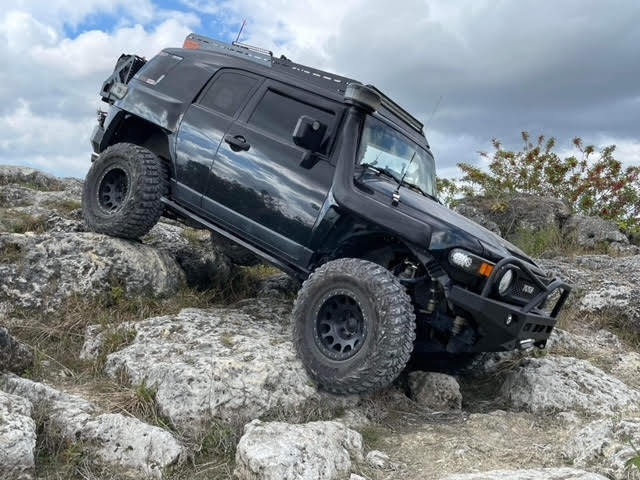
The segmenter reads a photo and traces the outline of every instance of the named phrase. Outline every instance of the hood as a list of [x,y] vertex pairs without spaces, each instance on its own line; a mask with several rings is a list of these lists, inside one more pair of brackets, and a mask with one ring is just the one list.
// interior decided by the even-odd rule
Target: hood
[[[473,221],[437,202],[410,189],[401,186],[399,203],[396,207],[406,214],[423,221],[433,227],[430,249],[435,250],[446,249],[458,246],[464,247],[473,244],[477,245],[476,249],[482,249],[478,253],[486,257],[497,259],[509,256],[515,256],[535,265],[532,259],[519,248],[501,237]],[[391,200],[396,185],[380,177],[375,176],[367,178],[363,183]],[[456,243],[464,239],[463,245]]]

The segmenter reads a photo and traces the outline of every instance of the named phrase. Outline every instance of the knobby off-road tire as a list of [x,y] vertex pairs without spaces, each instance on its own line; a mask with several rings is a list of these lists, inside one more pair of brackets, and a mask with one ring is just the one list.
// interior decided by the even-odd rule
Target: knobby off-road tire
[[168,166],[152,152],[142,147],[127,143],[118,143],[105,150],[92,165],[85,180],[82,200],[83,216],[88,227],[96,232],[124,238],[137,239],[144,235],[156,224],[165,209],[160,199],[168,193]]
[[[348,258],[331,261],[316,269],[302,285],[293,309],[294,341],[298,353],[311,377],[317,382],[319,387],[334,393],[346,394],[374,390],[388,385],[401,373],[410,358],[415,337],[415,316],[411,300],[405,289],[389,271],[373,262]],[[353,325],[352,318],[359,313],[363,329],[351,328],[362,340],[352,348],[340,351],[341,345],[326,346],[336,342],[339,328],[328,328],[326,322],[334,321],[343,326],[348,325],[334,312],[345,314]],[[350,337],[342,341],[348,343]]]

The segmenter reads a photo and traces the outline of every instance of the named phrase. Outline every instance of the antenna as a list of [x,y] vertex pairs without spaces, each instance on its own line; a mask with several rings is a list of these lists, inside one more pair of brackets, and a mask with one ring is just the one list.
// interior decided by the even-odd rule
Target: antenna
[[428,127],[430,123],[438,109],[440,105],[443,98],[443,97],[441,94],[429,118],[427,122],[426,123],[425,127]]
[[400,195],[399,190],[403,183],[407,173],[415,157],[417,150],[415,150],[408,163],[405,167],[402,175],[399,181],[396,189],[393,193],[392,198],[392,203],[394,206],[398,204],[400,199]]
[[239,41],[240,37],[241,34],[244,28],[246,23],[246,19],[243,19],[243,21],[239,31],[236,38],[235,42],[237,43]]

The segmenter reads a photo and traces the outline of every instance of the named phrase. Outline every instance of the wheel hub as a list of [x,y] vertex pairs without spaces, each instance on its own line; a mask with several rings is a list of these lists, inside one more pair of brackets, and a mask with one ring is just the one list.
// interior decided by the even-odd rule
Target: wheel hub
[[332,293],[325,297],[317,313],[314,326],[316,343],[322,352],[328,357],[335,360],[346,360],[356,354],[362,346],[367,332],[365,318],[358,302],[353,295],[348,292],[341,291]]
[[98,190],[98,198],[101,208],[108,213],[112,213],[116,211],[121,207],[125,200],[128,188],[127,174],[121,168],[114,168],[104,175]]

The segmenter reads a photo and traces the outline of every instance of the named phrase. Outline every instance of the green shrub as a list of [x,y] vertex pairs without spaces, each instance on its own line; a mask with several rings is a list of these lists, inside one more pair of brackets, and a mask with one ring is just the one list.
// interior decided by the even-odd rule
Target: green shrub
[[615,145],[608,146],[598,151],[591,145],[585,146],[580,138],[573,139],[574,154],[564,158],[554,152],[556,141],[553,137],[547,139],[541,134],[534,142],[526,131],[521,133],[524,145],[521,151],[512,151],[504,149],[500,141],[493,139],[494,153],[481,152],[481,156],[489,162],[487,170],[465,163],[458,164],[464,175],[460,180],[439,179],[439,187],[444,201],[452,204],[459,196],[481,195],[494,198],[500,198],[513,193],[526,193],[565,200],[573,210],[584,215],[597,216],[618,222],[620,226],[628,231],[636,231],[640,226],[640,166],[623,167],[622,162],[614,158]]

